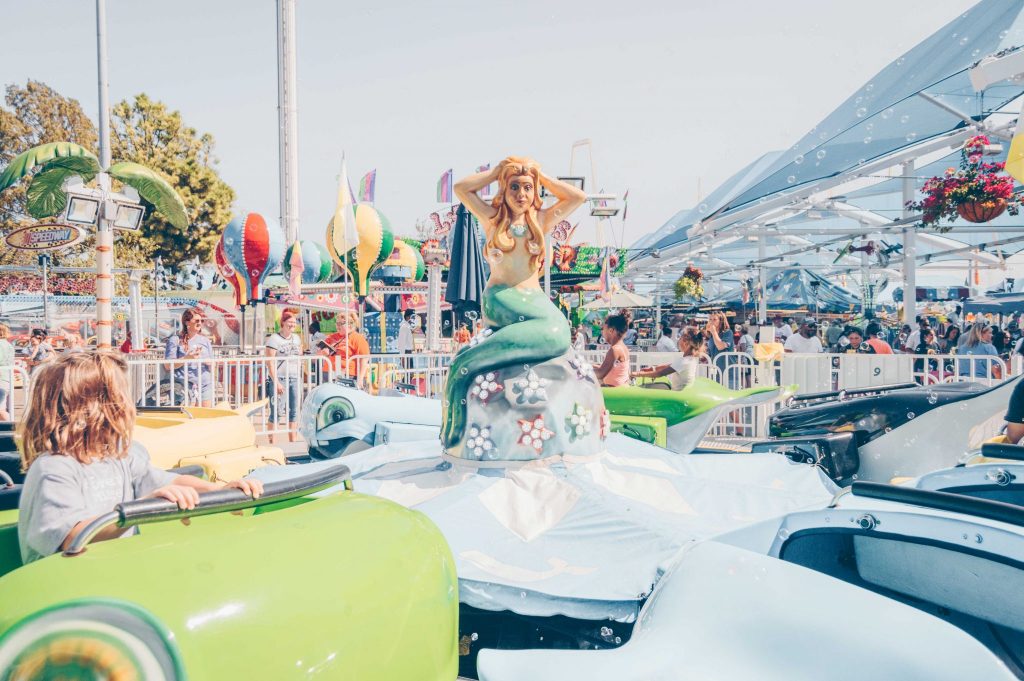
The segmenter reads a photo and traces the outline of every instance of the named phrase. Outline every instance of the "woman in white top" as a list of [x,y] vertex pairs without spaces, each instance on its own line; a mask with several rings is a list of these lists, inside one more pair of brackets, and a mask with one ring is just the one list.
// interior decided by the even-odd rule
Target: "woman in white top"
[[[678,340],[678,349],[681,355],[668,364],[643,369],[633,374],[633,378],[654,378],[668,376],[672,390],[681,390],[694,381],[699,361],[699,356],[703,351],[706,342],[702,334],[690,328],[683,330]],[[657,384],[648,384],[644,387],[657,387]]]
[[8,408],[13,380],[13,368],[15,364],[15,349],[8,339],[10,334],[9,329],[5,324],[0,324],[0,421],[11,421],[11,414]]
[[[266,341],[266,356],[271,357],[283,357],[280,361],[269,363],[268,395],[271,400],[271,422],[276,426],[279,415],[287,411],[289,441],[297,441],[297,418],[300,405],[300,387],[302,376],[302,366],[300,362],[289,359],[302,355],[301,340],[295,332],[298,322],[294,312],[287,310],[282,315],[279,332],[270,335]],[[272,428],[269,437],[270,444],[274,444],[274,436]]]

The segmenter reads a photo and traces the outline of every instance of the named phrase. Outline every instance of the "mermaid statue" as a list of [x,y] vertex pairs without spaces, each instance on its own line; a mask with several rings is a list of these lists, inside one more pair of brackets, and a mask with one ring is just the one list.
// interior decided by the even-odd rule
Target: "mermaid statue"
[[[603,431],[604,406],[589,364],[570,350],[570,331],[567,319],[551,302],[540,286],[539,273],[544,261],[546,234],[585,202],[586,194],[573,186],[546,176],[532,158],[508,157],[491,170],[474,174],[454,184],[456,196],[478,218],[486,237],[485,256],[491,267],[482,302],[484,328],[454,357],[446,385],[441,439],[449,455],[465,459],[526,460],[593,448],[593,441]],[[477,192],[497,181],[498,193],[488,204]],[[549,208],[543,208],[539,190],[543,186],[557,201]]]

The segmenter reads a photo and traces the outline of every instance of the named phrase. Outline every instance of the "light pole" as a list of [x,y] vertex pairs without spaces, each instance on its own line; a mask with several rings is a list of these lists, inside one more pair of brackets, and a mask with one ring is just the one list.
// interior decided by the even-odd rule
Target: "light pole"
[[108,216],[107,197],[111,188],[110,176],[105,172],[111,163],[109,116],[109,94],[108,89],[105,0],[96,0],[99,125],[99,159],[102,170],[97,177],[102,195],[102,202],[98,216],[96,240],[96,257],[97,279],[96,292],[97,314],[97,349],[110,349],[112,340],[113,254],[113,226]]
[[43,307],[43,325],[45,330],[49,333],[50,325],[49,305],[48,284],[48,278],[50,259],[49,253],[43,253],[37,258],[42,271]]

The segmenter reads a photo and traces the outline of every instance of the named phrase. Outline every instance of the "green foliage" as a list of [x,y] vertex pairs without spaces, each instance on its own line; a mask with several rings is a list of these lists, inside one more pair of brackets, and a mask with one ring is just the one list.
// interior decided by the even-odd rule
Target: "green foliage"
[[62,188],[65,180],[73,176],[80,176],[84,182],[90,182],[100,170],[99,161],[91,154],[83,156],[74,156],[57,158],[45,164],[34,176],[27,190],[27,210],[31,216],[39,219],[56,215],[65,209],[67,197]]
[[[0,167],[7,167],[20,154],[31,148],[54,142],[69,141],[92,152],[96,150],[96,132],[93,124],[86,115],[77,100],[65,98],[45,84],[38,81],[29,80],[25,86],[9,85],[5,90],[4,106],[0,106]],[[21,182],[0,193],[0,236],[20,226],[35,222],[28,213],[27,194],[29,183]],[[37,254],[8,248],[0,248],[0,264],[35,264]],[[78,257],[92,246],[88,241],[70,249],[51,253],[55,265],[65,264],[64,259],[78,265]]]
[[120,162],[111,166],[108,171],[111,177],[134,188],[139,193],[140,197],[153,206],[166,220],[179,229],[188,229],[188,220],[184,203],[170,184],[153,170],[132,162]]
[[30,173],[33,168],[57,160],[74,158],[91,159],[94,166],[99,164],[94,155],[84,148],[74,143],[62,141],[45,144],[30,148],[17,156],[7,165],[0,177],[0,191],[2,191]]
[[156,171],[165,177],[183,200],[188,226],[177,226],[162,213],[148,212],[140,235],[127,235],[121,240],[126,244],[134,240],[149,257],[162,256],[164,262],[173,265],[197,255],[202,262],[212,262],[214,249],[224,227],[229,221],[234,192],[218,175],[213,155],[214,139],[210,134],[201,134],[183,123],[180,112],[169,110],[165,104],[152,100],[145,93],[119,103],[111,111],[112,157],[119,161],[131,161]]
[[[139,233],[120,232],[116,235],[115,254],[117,266],[147,265],[157,254],[170,266],[197,255],[203,262],[210,262],[217,239],[230,218],[230,208],[235,192],[216,174],[213,137],[185,126],[179,113],[142,95],[116,105],[111,112],[112,157],[115,161],[136,163],[156,173],[122,170],[124,183],[134,186],[150,209]],[[42,82],[29,81],[24,87],[9,84],[0,114],[0,169],[16,165],[9,173],[18,177],[45,162],[30,182],[20,182],[0,193],[0,236],[18,227],[36,222],[32,218],[61,212],[52,208],[64,199],[53,193],[70,174],[79,174],[88,182],[87,172],[63,173],[54,156],[49,159],[37,155],[33,163],[11,163],[30,148],[66,140],[95,155],[97,142],[96,128],[77,101],[64,97]],[[54,265],[90,262],[91,239],[66,251],[53,251]],[[0,247],[0,264],[35,264],[35,254]],[[161,187],[161,179],[183,199],[184,206],[169,198]],[[119,163],[111,168],[132,168]],[[34,194],[30,206],[28,192]]]

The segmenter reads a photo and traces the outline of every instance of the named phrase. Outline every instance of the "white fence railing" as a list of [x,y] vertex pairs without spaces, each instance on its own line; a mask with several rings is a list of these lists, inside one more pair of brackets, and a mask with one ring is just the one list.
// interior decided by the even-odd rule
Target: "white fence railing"
[[[318,384],[344,376],[344,366],[319,355],[290,357],[240,356],[179,360],[133,357],[128,360],[133,397],[139,405],[163,406],[224,404],[237,408],[265,399],[269,401],[249,415],[258,434],[275,435],[290,432],[305,398]],[[993,356],[931,355],[787,354],[771,362],[758,362],[743,352],[720,353],[714,360],[702,355],[698,374],[735,390],[761,386],[798,385],[800,394],[905,383],[927,385],[973,380],[990,385],[1024,370],[1024,363],[1017,357],[1010,363]],[[375,395],[391,389],[428,398],[441,398],[452,356],[446,353],[365,354],[352,358],[363,380],[360,386]],[[764,437],[767,420],[778,404],[737,409],[724,414],[712,431],[712,435]],[[20,366],[0,368],[0,388],[6,380],[11,387],[6,398],[6,410],[18,421],[27,406],[30,375]],[[680,353],[653,352],[630,352],[630,371],[671,363]],[[606,350],[588,350],[582,354],[595,365],[602,362]],[[274,385],[272,364],[281,379]]]

